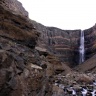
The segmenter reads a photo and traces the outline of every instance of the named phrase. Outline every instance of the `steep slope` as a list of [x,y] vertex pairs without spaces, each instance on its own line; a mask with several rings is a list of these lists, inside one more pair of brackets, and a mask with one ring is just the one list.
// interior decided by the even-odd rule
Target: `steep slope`
[[80,72],[86,72],[95,73],[96,75],[96,55],[93,56],[80,65],[75,68],[77,70]]
[[[52,90],[52,85],[54,80],[53,76],[62,73],[63,71],[65,75],[66,74],[69,72],[71,72],[71,69],[67,66],[61,63],[58,57],[54,56],[54,55],[49,53],[45,50],[41,50],[38,46],[36,49],[36,44],[40,34],[34,27],[32,23],[30,21],[25,15],[25,13],[26,11],[19,12],[22,11],[18,9],[18,7],[22,8],[22,5],[18,6],[18,3],[16,0],[1,0],[0,3],[0,96],[50,96],[53,94],[51,88]],[[11,2],[11,1],[15,4],[17,4],[17,5],[12,7]],[[10,12],[9,7],[6,8],[6,6],[11,6],[10,7],[11,10],[13,7],[13,11],[11,11]],[[15,7],[19,10],[15,11],[14,10]]]
[[19,42],[23,42],[26,44],[24,45],[29,45],[30,47],[34,47],[36,43],[35,41],[39,35],[39,33],[35,30],[37,29],[34,29],[32,24],[28,22],[28,20],[26,18],[22,17],[19,15],[18,16],[13,14],[6,10],[4,10],[4,9],[1,5],[0,8],[0,30],[1,28],[0,33],[0,35],[4,37],[6,37],[10,39],[15,40]]
[[[29,20],[28,15],[20,3],[15,0],[1,0],[0,3],[0,96],[68,96],[72,90],[70,91],[69,85],[70,86],[74,85],[73,86],[75,89],[80,91],[81,92],[82,87],[87,87],[89,90],[92,85],[94,90],[95,87],[92,84],[94,79],[95,81],[96,79],[96,74],[87,73],[89,74],[87,74],[75,72],[70,68],[66,65],[72,66],[72,67],[77,65],[79,57],[78,52],[80,36],[80,31],[82,30],[62,30],[58,28],[52,27],[47,27],[43,26],[43,25],[31,20]],[[86,59],[88,59],[89,60],[85,61],[84,65],[80,65],[80,67],[76,68],[80,71],[86,72],[87,71],[95,73],[95,59],[96,55],[92,57],[95,53],[95,32],[96,28],[95,26],[89,29],[85,30],[84,29],[85,35]],[[64,91],[65,86],[67,91]],[[90,86],[86,86],[87,83]],[[86,67],[85,69],[82,67]]]

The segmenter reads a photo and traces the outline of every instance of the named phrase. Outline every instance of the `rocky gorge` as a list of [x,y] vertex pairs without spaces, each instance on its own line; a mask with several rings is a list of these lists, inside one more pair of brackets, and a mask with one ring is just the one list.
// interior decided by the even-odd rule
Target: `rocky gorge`
[[[52,27],[47,27],[34,21],[33,22],[33,23],[36,29],[40,31],[38,32],[41,32],[41,34],[39,42],[40,46],[43,47],[49,51],[50,51],[59,57],[61,61],[68,65],[69,66],[73,67],[79,64],[79,52],[80,38],[80,34],[81,30],[63,30],[58,28]],[[96,25],[94,25],[94,26],[88,29],[83,30],[85,38],[85,60],[86,60],[94,55],[95,55],[95,39]]]
[[[23,8],[21,3],[19,1],[15,0],[1,0],[0,3],[0,96],[84,96],[83,94],[85,89],[87,90],[86,95],[87,96],[95,96],[96,90],[96,59],[95,61],[96,53],[96,45],[95,47],[96,39],[96,25],[88,29],[84,30],[83,29],[84,33],[85,40],[84,45],[85,43],[85,62],[82,62],[84,63],[78,65],[79,59],[80,34],[81,30],[63,30],[58,28],[52,27],[47,27],[35,21],[29,19],[28,14],[28,12]],[[75,93],[73,91],[74,89]]]

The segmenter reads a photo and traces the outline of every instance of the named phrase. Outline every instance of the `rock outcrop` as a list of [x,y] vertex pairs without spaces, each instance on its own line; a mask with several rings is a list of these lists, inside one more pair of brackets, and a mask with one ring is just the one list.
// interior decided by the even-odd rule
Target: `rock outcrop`
[[[46,27],[41,24],[38,23],[29,19],[28,17],[28,13],[27,13],[19,2],[15,0],[1,0],[0,3],[0,96],[71,96],[72,94],[72,87],[78,94],[77,95],[83,91],[80,90],[85,87],[89,90],[93,91],[94,90],[96,89],[96,82],[94,82],[96,79],[96,75],[95,71],[96,69],[95,62],[96,64],[95,56],[96,58],[95,45],[95,34],[96,26],[86,30],[84,30],[85,36],[86,60],[83,65],[79,65],[75,70],[79,71],[78,72],[74,72],[72,68],[69,68],[69,66],[72,67],[76,66],[78,63],[79,54],[78,52],[80,36],[80,31],[82,30],[62,30],[58,28],[52,27]],[[82,67],[86,67],[85,69]],[[91,70],[93,70],[92,72],[91,74]],[[82,72],[87,72],[87,75],[86,73]],[[88,90],[88,94],[90,93]],[[89,65],[92,64],[92,66]],[[81,69],[82,73],[80,71]],[[88,84],[88,86],[85,85]],[[79,89],[79,93],[78,92]]]
[[35,42],[37,38],[39,35],[39,33],[35,30],[37,29],[34,29],[33,25],[25,18],[19,15],[15,15],[7,10],[5,10],[1,5],[0,8],[0,35],[3,37],[14,40],[15,41],[21,42],[25,44],[26,45],[31,46],[29,47],[34,47],[36,44],[36,42]]
[[[36,29],[32,23],[30,22],[29,18],[25,17],[25,13],[23,10],[21,15],[20,13],[19,15],[19,8],[16,12],[16,14],[14,14],[13,10],[12,12],[5,6],[3,5],[8,3],[8,6],[11,6],[9,2],[12,0],[6,0],[6,2],[2,0],[0,2],[1,6],[0,4],[0,96],[51,96],[52,94],[52,80],[51,80],[53,76],[61,73],[68,74],[66,73],[71,72],[71,69],[67,66],[61,63],[57,56],[52,55],[54,54],[49,53],[45,50],[42,49],[38,47],[36,47],[36,44],[40,34]],[[19,4],[14,1],[11,1],[15,4],[17,4],[15,7]],[[18,7],[22,7],[21,5]]]
[[17,0],[0,0],[0,6],[1,6],[6,9],[9,10],[15,14],[18,14],[25,17],[28,17],[28,12],[23,8],[21,3],[18,1],[17,3]]
[[59,96],[57,95],[64,96],[85,96],[83,95],[88,96],[92,96],[96,95],[96,82],[94,81],[96,78],[96,74],[87,73],[87,74],[81,72],[81,73],[76,72],[72,72],[66,75],[67,76],[60,74],[54,77],[55,78],[55,82],[53,84],[53,88],[52,86],[53,95],[51,96]]
[[[50,81],[53,76],[62,72],[65,74],[69,73],[71,71],[70,67],[69,70],[67,66],[65,69],[64,64],[62,67],[62,65],[58,59],[58,58],[47,53],[47,56],[41,55],[39,55],[38,50],[31,48],[30,48],[27,46],[11,40],[7,38],[0,36],[0,96],[23,96],[21,95],[28,96],[44,96],[44,94],[47,94],[46,96],[52,96],[49,94],[52,94],[52,89],[51,91],[52,84],[51,84],[52,82]],[[47,93],[46,92],[47,90]]]

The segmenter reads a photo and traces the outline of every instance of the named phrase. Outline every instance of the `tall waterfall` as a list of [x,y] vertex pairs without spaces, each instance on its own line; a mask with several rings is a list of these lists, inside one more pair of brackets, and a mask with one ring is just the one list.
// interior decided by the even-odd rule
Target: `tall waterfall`
[[83,55],[85,55],[84,42],[84,33],[81,29],[80,39],[80,43],[79,52],[79,63],[80,65],[83,61],[84,63],[85,56]]

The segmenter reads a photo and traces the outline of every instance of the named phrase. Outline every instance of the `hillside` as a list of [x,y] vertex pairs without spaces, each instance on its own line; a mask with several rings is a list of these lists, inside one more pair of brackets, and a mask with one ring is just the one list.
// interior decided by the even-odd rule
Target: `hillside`
[[96,55],[96,25],[88,29],[84,30],[85,42],[85,62],[79,65],[78,66],[79,56],[80,34],[81,30],[63,30],[58,28],[52,27],[48,27],[29,19],[28,14],[28,12],[23,8],[21,3],[16,0],[1,0],[0,3],[0,96],[73,96],[72,94],[73,90],[76,92],[77,96],[81,96],[83,95],[82,91],[84,87],[88,91],[86,96],[91,96],[91,91],[96,91],[96,71],[95,73],[96,67],[96,59],[95,61]]

